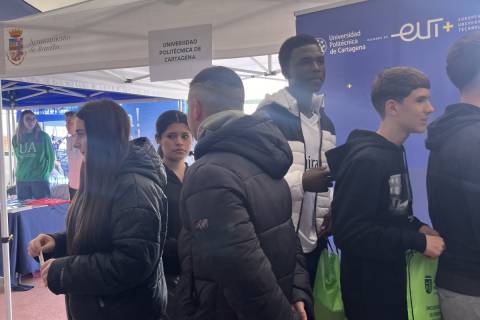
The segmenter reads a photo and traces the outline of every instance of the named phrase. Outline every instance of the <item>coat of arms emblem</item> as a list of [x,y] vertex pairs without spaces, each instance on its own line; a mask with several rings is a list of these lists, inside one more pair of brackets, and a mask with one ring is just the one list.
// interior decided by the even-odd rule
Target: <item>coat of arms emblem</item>
[[425,290],[427,294],[428,294],[432,293],[433,287],[433,280],[431,276],[425,276],[424,283],[425,281]]
[[23,38],[22,39],[23,30],[19,29],[12,29],[8,31],[10,36],[9,40],[9,44],[8,59],[12,64],[16,65],[20,65],[23,61],[25,57],[26,52],[24,51]]

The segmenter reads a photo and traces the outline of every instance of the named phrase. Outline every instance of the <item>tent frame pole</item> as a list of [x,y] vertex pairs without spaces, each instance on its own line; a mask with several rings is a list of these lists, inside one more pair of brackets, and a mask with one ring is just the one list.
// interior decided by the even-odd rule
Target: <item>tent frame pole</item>
[[[8,154],[9,154],[8,160],[9,158],[9,180],[7,185],[9,186],[13,186],[14,180],[12,174],[13,176],[13,160],[12,147],[10,143],[8,150],[9,150]],[[9,143],[13,140],[12,139],[11,115],[14,111],[12,109],[8,109],[7,112],[7,136]]]
[[9,244],[10,238],[8,224],[7,199],[5,177],[5,156],[3,138],[3,103],[2,90],[0,90],[0,132],[2,135],[2,140],[0,144],[0,197],[1,237],[1,241],[3,260],[3,271],[4,275],[3,280],[4,296],[6,308],[6,320],[13,320],[12,310],[11,287],[10,267]]

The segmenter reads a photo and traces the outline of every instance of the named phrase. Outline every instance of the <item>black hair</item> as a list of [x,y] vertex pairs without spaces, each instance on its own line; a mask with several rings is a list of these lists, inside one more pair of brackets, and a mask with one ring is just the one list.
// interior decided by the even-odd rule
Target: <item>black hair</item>
[[385,103],[389,100],[401,101],[406,97],[410,95],[412,91],[421,88],[430,89],[430,82],[426,75],[417,69],[410,67],[395,67],[391,68],[387,68],[377,75],[372,86],[371,97],[372,102],[375,108],[383,119],[385,112]]
[[480,32],[476,32],[460,38],[450,47],[447,58],[447,64],[446,69],[448,76],[451,81],[459,90],[463,90],[467,86],[476,78],[480,71]]
[[156,136],[159,137],[165,132],[170,125],[176,123],[180,123],[184,124],[188,127],[187,117],[184,113],[177,110],[171,110],[163,112],[157,119],[156,124]]
[[76,112],[72,111],[68,111],[64,113],[64,117],[67,118],[72,117],[76,115]]
[[80,187],[73,200],[67,216],[67,241],[69,254],[84,254],[89,252],[90,248],[104,244],[107,236],[105,230],[109,228],[108,221],[109,210],[113,203],[115,187],[115,180],[122,164],[127,155],[129,146],[130,124],[128,114],[116,103],[109,100],[100,100],[86,103],[75,116],[84,121],[87,140],[87,147],[86,158],[82,166]]
[[279,52],[279,62],[281,67],[282,73],[287,79],[289,78],[288,73],[290,63],[292,56],[294,50],[301,47],[309,45],[316,45],[321,48],[317,40],[313,36],[305,34],[299,34],[294,36],[287,39],[281,46]]

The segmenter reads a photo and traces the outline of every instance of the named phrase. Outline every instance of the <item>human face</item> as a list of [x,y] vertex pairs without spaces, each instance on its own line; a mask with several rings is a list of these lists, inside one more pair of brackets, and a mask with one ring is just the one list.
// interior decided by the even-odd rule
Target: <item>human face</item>
[[74,124],[75,132],[74,136],[73,145],[75,148],[79,149],[81,154],[86,158],[87,148],[87,136],[85,128],[85,124],[83,120],[75,116],[74,120]]
[[34,114],[28,113],[24,115],[23,119],[23,123],[25,127],[25,128],[28,132],[32,132],[37,123],[36,117]]
[[318,45],[310,44],[293,50],[288,70],[288,78],[290,86],[299,87],[312,93],[318,92],[324,83],[325,77],[325,65],[324,54]]
[[66,127],[67,131],[70,135],[74,135],[75,133],[75,129],[74,118],[76,117],[72,116],[68,116],[67,118],[66,116]]
[[427,129],[429,115],[434,111],[434,109],[430,101],[430,89],[419,88],[412,91],[409,96],[405,97],[401,102],[396,102],[396,118],[399,125],[407,134],[414,133],[422,133]]
[[192,143],[192,138],[191,133],[189,129],[185,124],[181,123],[172,123],[165,131],[158,140],[163,154],[164,159],[168,161],[177,162],[183,161],[188,155],[191,149]]

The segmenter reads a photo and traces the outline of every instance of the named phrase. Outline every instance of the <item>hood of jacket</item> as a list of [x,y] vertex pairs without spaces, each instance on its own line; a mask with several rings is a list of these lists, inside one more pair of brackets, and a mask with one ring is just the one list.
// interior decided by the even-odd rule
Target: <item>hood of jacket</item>
[[[259,105],[257,109],[260,109],[265,106],[269,105],[273,103],[277,104],[285,108],[298,117],[299,111],[297,101],[290,93],[286,88],[285,88],[273,94],[267,94],[264,99]],[[324,107],[324,96],[320,95],[314,94],[312,100],[313,112],[320,115],[320,109]]]
[[447,107],[444,114],[438,118],[428,126],[428,133],[426,143],[426,147],[430,150],[438,149],[440,147],[449,139],[462,129],[474,123],[480,123],[480,107],[469,104],[455,104]]
[[341,177],[347,168],[349,163],[355,159],[358,154],[368,148],[373,148],[383,150],[389,152],[403,152],[403,147],[394,144],[375,132],[364,130],[355,130],[350,133],[346,143],[336,148],[326,152],[327,159],[331,172],[332,176],[335,180]]
[[195,159],[199,159],[205,154],[213,152],[227,152],[237,154],[253,162],[274,179],[281,179],[287,172],[293,161],[293,157],[289,146],[282,134],[273,124],[268,118],[259,116],[245,116],[242,112],[228,111],[224,111],[211,116],[203,121],[199,129],[199,137],[198,142],[195,148]]
[[121,167],[118,175],[133,173],[135,173],[146,177],[153,181],[163,189],[166,187],[166,174],[165,169],[161,160],[155,149],[148,138],[142,137],[133,140],[130,142],[128,154]]

